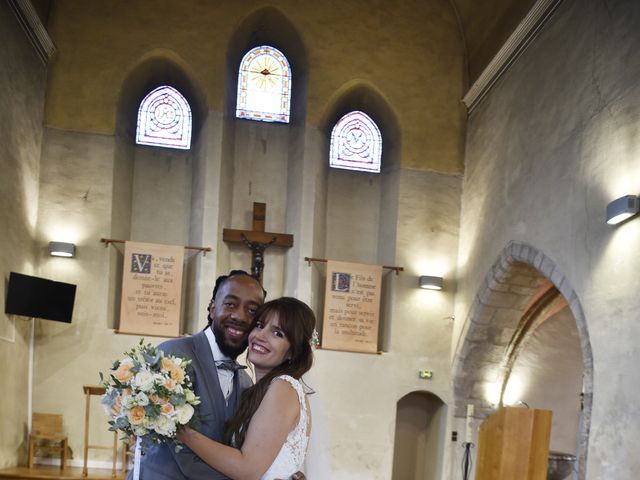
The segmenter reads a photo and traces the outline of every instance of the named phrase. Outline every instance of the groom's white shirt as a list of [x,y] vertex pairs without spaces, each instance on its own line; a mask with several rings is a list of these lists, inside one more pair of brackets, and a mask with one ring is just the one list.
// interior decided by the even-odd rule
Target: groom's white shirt
[[[224,396],[227,401],[233,390],[233,382],[234,374],[232,371],[223,369],[216,369],[220,386]],[[215,361],[222,360],[232,360],[221,352],[217,343],[211,327],[208,327],[204,332],[210,346],[213,357]]]

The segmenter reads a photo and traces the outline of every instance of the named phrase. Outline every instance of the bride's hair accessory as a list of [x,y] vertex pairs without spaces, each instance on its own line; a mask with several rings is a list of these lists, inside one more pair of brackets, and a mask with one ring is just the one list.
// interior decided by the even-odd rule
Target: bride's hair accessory
[[321,344],[320,343],[319,335],[316,329],[314,328],[311,339],[310,338],[310,343],[312,347],[313,348],[317,347]]

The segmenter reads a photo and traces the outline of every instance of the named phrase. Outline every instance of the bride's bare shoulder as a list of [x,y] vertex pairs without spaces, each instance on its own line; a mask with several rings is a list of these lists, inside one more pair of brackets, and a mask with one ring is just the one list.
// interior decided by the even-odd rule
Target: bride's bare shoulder
[[285,400],[292,399],[296,405],[298,402],[297,397],[297,393],[295,385],[295,380],[290,377],[275,377],[271,383],[265,395],[265,399],[269,396],[276,397],[281,400]]

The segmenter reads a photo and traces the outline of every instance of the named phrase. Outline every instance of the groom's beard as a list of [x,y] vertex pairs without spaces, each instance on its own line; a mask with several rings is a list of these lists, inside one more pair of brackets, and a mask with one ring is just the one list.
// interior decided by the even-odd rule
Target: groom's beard
[[226,342],[224,329],[215,320],[211,322],[211,328],[219,348],[222,353],[227,356],[235,360],[237,357],[245,351],[248,345],[248,337],[239,345],[232,345]]

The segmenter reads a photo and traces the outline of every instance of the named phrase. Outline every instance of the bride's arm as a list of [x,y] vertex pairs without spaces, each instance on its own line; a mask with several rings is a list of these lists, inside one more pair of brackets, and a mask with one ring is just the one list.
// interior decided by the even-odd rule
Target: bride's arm
[[254,480],[259,478],[272,464],[285,441],[288,434],[293,428],[298,420],[299,414],[299,404],[296,391],[285,381],[279,380],[271,384],[249,425],[242,449],[237,449],[214,441],[192,429],[186,429],[178,435],[178,439],[184,443],[209,465],[213,468],[233,479],[240,480]]

